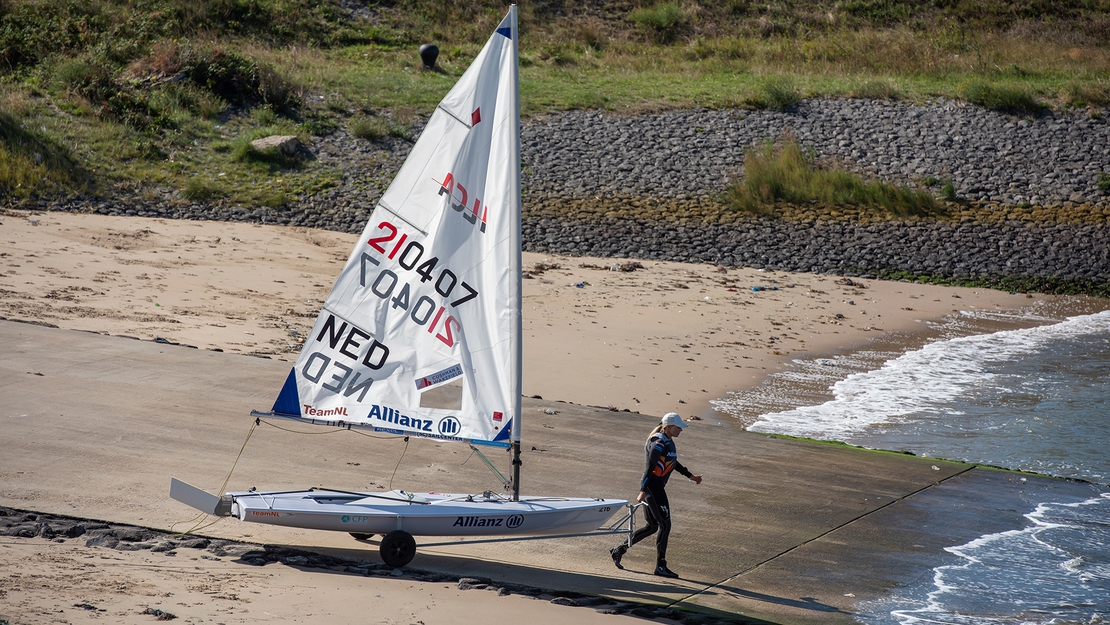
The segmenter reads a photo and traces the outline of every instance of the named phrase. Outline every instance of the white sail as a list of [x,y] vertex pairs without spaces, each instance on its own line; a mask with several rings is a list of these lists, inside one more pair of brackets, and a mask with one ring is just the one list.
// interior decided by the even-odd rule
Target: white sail
[[517,66],[517,26],[514,6],[469,68],[436,109],[403,166],[379,202],[321,312],[272,411],[312,421],[356,424],[394,433],[508,446],[510,440],[519,440],[521,311],[519,94]]

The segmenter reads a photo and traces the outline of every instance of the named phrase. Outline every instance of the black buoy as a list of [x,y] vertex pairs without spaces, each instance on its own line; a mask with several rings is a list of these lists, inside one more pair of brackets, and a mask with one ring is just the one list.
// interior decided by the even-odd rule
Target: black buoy
[[419,53],[423,63],[424,68],[431,70],[435,68],[436,61],[439,53],[438,47],[434,44],[425,44],[420,46]]

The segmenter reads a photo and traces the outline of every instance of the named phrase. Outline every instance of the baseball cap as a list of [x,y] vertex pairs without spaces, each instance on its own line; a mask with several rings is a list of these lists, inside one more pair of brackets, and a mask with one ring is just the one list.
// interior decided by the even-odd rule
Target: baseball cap
[[689,424],[682,420],[679,414],[672,412],[663,416],[661,423],[664,426],[676,426],[683,429],[687,427]]

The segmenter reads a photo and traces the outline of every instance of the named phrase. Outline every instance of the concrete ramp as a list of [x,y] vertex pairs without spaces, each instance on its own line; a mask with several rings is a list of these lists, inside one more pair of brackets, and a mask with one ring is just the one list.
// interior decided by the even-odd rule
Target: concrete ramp
[[[682,462],[706,478],[700,487],[677,476],[669,487],[674,519],[668,563],[683,579],[671,581],[653,576],[654,548],[647,540],[627,553],[624,572],[613,567],[606,550],[617,542],[611,537],[486,544],[459,543],[421,549],[411,566],[461,576],[480,576],[550,589],[573,591],[732,617],[783,623],[851,623],[856,602],[882,596],[891,588],[916,582],[953,558],[943,549],[987,534],[1026,526],[1025,514],[1042,501],[1080,501],[1100,492],[1091,485],[1015,474],[928,459],[756,435],[702,421],[685,430],[678,444]],[[210,493],[220,491],[253,424],[249,410],[270,408],[292,363],[0,320],[0,504],[16,508],[167,529],[194,518],[197,512],[166,494],[171,475]],[[228,490],[324,487],[356,490],[386,487],[445,492],[500,490],[499,481],[460,444],[370,438],[347,430],[330,433],[295,424],[279,429],[263,424],[254,430],[228,482]],[[523,494],[634,498],[642,466],[643,442],[658,416],[620,413],[552,401],[525,400]],[[227,519],[205,530],[205,534],[373,558],[377,550],[342,533],[250,525]],[[490,459],[507,467],[509,458],[495,455]]]

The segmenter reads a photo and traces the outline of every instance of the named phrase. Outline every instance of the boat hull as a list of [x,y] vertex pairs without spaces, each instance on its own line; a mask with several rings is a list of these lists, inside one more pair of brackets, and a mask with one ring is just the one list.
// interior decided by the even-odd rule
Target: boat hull
[[370,493],[335,493],[312,490],[280,493],[230,493],[232,500],[231,514],[243,521],[291,527],[345,532],[355,534],[385,534],[399,529],[415,536],[491,536],[572,534],[592,531],[599,528],[615,514],[624,510],[628,501],[615,499],[524,497],[514,501],[493,496],[430,493],[412,494],[401,491]]

